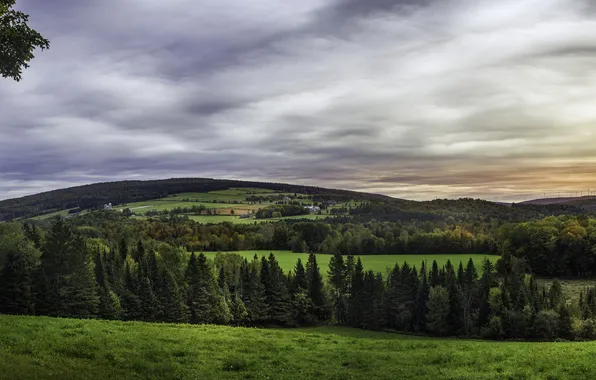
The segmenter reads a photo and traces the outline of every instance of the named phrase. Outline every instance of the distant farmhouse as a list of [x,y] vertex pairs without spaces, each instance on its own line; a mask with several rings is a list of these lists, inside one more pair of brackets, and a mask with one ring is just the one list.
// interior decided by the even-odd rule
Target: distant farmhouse
[[307,209],[311,212],[319,212],[321,210],[320,207],[316,206],[305,206],[306,210]]

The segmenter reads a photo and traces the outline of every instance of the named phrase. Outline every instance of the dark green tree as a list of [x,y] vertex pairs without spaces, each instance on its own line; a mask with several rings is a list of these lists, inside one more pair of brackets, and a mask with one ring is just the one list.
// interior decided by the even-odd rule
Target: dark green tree
[[24,315],[33,314],[33,300],[31,290],[31,263],[25,252],[21,250],[15,249],[8,253],[5,260],[4,265],[0,274],[0,313]]
[[43,307],[38,312],[52,316],[89,318],[96,315],[99,301],[96,292],[96,282],[91,255],[83,238],[74,232],[70,226],[62,219],[58,219],[52,226],[42,247],[42,251],[40,268],[45,284],[41,284],[44,292],[40,295]]
[[319,266],[318,266],[315,254],[311,253],[309,256],[306,269],[308,284],[308,294],[314,305],[313,314],[317,316],[318,319],[323,320],[327,318],[328,316],[326,305],[327,305],[326,299],[323,287],[324,287],[323,279],[321,275]]
[[15,4],[15,0],[0,0],[0,75],[5,78],[11,78],[17,82],[22,79],[22,70],[28,68],[31,60],[35,57],[34,52],[38,47],[43,50],[49,48],[49,41],[39,33],[28,26],[29,16],[12,8]]
[[449,295],[448,291],[444,288],[440,286],[435,286],[430,288],[427,306],[428,311],[426,317],[427,329],[434,334],[439,335],[445,335],[448,331],[449,327],[448,322],[448,318],[450,310]]

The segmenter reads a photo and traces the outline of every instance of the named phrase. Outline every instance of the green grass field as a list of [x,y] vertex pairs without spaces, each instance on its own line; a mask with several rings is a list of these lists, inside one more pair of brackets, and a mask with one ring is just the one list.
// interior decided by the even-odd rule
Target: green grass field
[[[436,260],[439,267],[443,266],[449,259],[457,269],[460,260],[465,266],[470,257],[472,258],[479,273],[480,273],[482,260],[487,257],[495,263],[500,256],[476,254],[471,255],[467,254],[459,254],[457,255],[366,255],[360,256],[365,270],[371,270],[385,274],[397,263],[401,266],[404,262],[408,262],[408,264],[420,268],[422,262],[426,260],[428,268],[432,265],[432,261]],[[255,253],[260,257],[263,255],[268,256],[270,252],[274,253],[280,265],[284,271],[292,270],[299,257],[305,265],[309,255],[305,253],[294,253],[290,251],[241,251],[237,253],[251,260]],[[317,261],[321,269],[321,272],[325,277],[328,270],[328,265],[331,255],[317,254]],[[214,258],[216,253],[212,252],[208,252],[204,254],[210,258]]]
[[311,220],[324,219],[329,216],[324,215],[308,214],[310,215],[292,216],[279,218],[257,219],[254,218],[246,219],[239,218],[238,216],[228,215],[188,215],[189,219],[205,224],[214,223],[230,222],[236,224],[247,224],[256,223],[273,222],[288,219],[307,219]]
[[335,327],[276,330],[225,327],[206,325],[199,326],[30,317],[0,316],[0,376],[3,380],[92,379],[335,379],[580,379],[591,379],[596,371],[596,342],[553,343],[501,342],[424,338]]

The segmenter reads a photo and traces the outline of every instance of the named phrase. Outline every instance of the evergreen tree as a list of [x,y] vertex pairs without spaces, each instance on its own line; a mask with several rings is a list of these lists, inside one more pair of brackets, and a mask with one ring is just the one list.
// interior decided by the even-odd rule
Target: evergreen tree
[[33,300],[31,290],[31,265],[29,259],[23,251],[18,249],[20,247],[14,247],[8,254],[5,259],[4,265],[0,274],[0,313],[23,315],[33,314]]
[[348,320],[349,324],[354,327],[360,327],[361,325],[365,307],[363,298],[364,286],[364,272],[362,263],[359,257],[354,268],[350,289]]
[[283,271],[279,265],[274,255],[270,254],[267,260],[264,256],[261,261],[261,281],[264,288],[265,302],[268,306],[268,315],[266,319],[270,323],[280,325],[284,325],[291,322],[290,297],[285,283]]
[[128,262],[126,262],[124,270],[123,291],[121,297],[122,316],[124,320],[137,320],[141,319],[142,306],[138,296],[139,286],[137,278],[133,273]]
[[478,278],[478,274],[473,261],[471,257],[468,261],[466,268],[465,275],[465,284],[469,287],[475,286],[474,285]]
[[333,290],[335,298],[337,298],[342,295],[346,293],[346,278],[347,272],[345,263],[341,254],[335,253],[331,258],[329,262],[328,279],[329,283]]
[[[145,256],[145,249],[142,240],[138,239],[136,249],[133,251],[132,256],[133,260],[138,263],[139,262],[143,260]],[[128,248],[124,249],[127,250],[127,249]]]
[[39,312],[53,316],[89,318],[96,315],[99,301],[96,292],[96,283],[91,256],[84,239],[73,231],[62,219],[58,219],[52,226],[42,247],[41,263],[40,268],[45,284],[43,284],[44,294],[40,294],[44,308]]
[[231,295],[229,306],[231,315],[232,315],[231,323],[238,326],[244,323],[247,319],[249,315],[248,311],[244,303],[241,298],[236,292]]
[[561,284],[558,279],[554,279],[553,282],[550,287],[548,294],[548,301],[549,307],[554,309],[558,308],[560,304],[561,304],[563,299],[562,288]]
[[426,315],[428,312],[427,305],[430,289],[428,282],[426,269],[423,265],[419,274],[420,278],[419,284],[416,296],[415,307],[415,312],[414,327],[415,331],[426,331]]
[[[480,283],[479,294],[480,304],[478,318],[478,326],[481,327],[488,323],[491,313],[490,300],[489,293],[490,295],[490,290],[495,284],[495,268],[493,264],[489,259],[485,259],[482,266],[483,268],[483,272]],[[499,323],[501,322],[499,319]]]
[[442,285],[441,277],[439,272],[439,268],[437,263],[436,260],[433,260],[432,267],[430,274],[430,286],[432,287],[440,285]]
[[434,286],[430,288],[427,306],[428,311],[426,317],[427,325],[427,329],[431,332],[437,335],[445,335],[448,331],[449,328],[448,323],[448,318],[450,310],[449,294],[447,290],[440,286]]
[[241,300],[244,304],[248,315],[246,316],[247,322],[254,324],[264,321],[269,312],[267,304],[265,302],[265,295],[264,288],[259,275],[258,259],[253,259],[252,266],[245,260],[241,267]]
[[232,317],[229,308],[223,297],[218,293],[217,282],[205,255],[202,253],[197,256],[193,253],[189,260],[186,275],[188,287],[187,294],[187,304],[190,315],[190,323],[209,323],[226,324]]
[[141,319],[144,321],[155,321],[156,315],[158,312],[158,303],[155,295],[151,286],[149,278],[143,275],[139,282],[139,293],[138,295],[141,306]]
[[180,289],[173,275],[169,272],[164,270],[164,272],[161,277],[164,279],[164,284],[160,296],[161,300],[160,304],[162,309],[161,314],[161,319],[165,322],[175,323],[188,322],[188,312],[182,291]]
[[327,318],[326,301],[323,286],[324,286],[322,277],[317,263],[315,253],[310,253],[306,268],[308,284],[308,294],[314,305],[313,314],[317,316],[318,319],[322,320]]
[[303,290],[308,290],[308,280],[305,269],[300,258],[297,261],[295,268],[295,273],[293,281],[293,293],[297,293]]
[[570,340],[573,339],[573,331],[571,313],[566,303],[561,303],[561,304],[558,310],[558,316],[559,314],[558,323],[558,330],[557,335],[562,338]]
[[460,261],[458,268],[457,275],[457,281],[459,286],[462,287],[466,284],[466,279],[464,271],[462,262]]
[[119,250],[120,258],[121,262],[125,262],[128,255],[128,246],[125,238],[123,237],[122,237],[119,243],[119,247],[118,252]]

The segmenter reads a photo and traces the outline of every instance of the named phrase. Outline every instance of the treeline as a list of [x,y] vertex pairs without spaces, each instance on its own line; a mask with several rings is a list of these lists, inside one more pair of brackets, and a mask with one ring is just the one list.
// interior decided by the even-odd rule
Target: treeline
[[499,238],[502,254],[511,255],[521,259],[539,275],[573,277],[577,276],[584,277],[596,275],[596,226],[596,219],[585,217],[560,216],[562,217],[550,217],[540,220],[507,225],[503,227]]
[[71,208],[90,209],[102,208],[104,204],[110,203],[114,205],[163,198],[173,194],[226,190],[232,187],[248,187],[295,193],[306,193],[310,195],[320,195],[326,198],[374,200],[390,200],[391,198],[380,195],[307,186],[302,186],[286,184],[212,179],[206,178],[179,178],[175,179],[148,181],[130,181],[99,183],[51,191],[24,197],[0,201],[0,221],[4,221],[24,217],[29,217]]
[[302,205],[296,202],[297,203],[284,204],[278,205],[278,204],[265,207],[265,208],[260,209],[255,213],[255,217],[258,219],[270,218],[275,217],[281,217],[303,215],[309,214],[309,210]]
[[495,339],[511,338],[520,339],[588,338],[586,326],[593,322],[594,293],[587,294],[581,310],[586,313],[577,316],[565,301],[557,280],[549,288],[539,286],[534,276],[526,274],[524,264],[513,256],[501,261],[495,267],[488,259],[483,262],[480,277],[472,260],[454,267],[450,262],[440,269],[435,261],[428,269],[425,263],[419,270],[407,264],[397,265],[386,276],[366,270],[359,258],[337,254],[331,258],[326,283],[313,253],[305,264],[298,260],[293,271],[284,273],[274,255],[248,260],[234,254],[218,254],[212,262],[204,256],[175,249],[154,250],[149,242],[139,241],[131,247],[122,239],[116,248],[109,248],[104,240],[86,239],[63,220],[57,220],[44,237],[37,229],[30,228],[25,235],[9,226],[4,228],[0,242],[0,313],[28,314],[70,317],[172,322],[211,323],[250,326],[300,326],[323,323],[334,323],[373,330],[388,330],[437,335],[478,336]]
[[143,220],[129,219],[118,213],[98,212],[77,217],[71,222],[84,229],[88,237],[101,237],[112,241],[123,234],[134,239],[149,238],[165,242],[174,246],[184,247],[189,251],[285,250],[331,254],[338,253],[345,255],[394,254],[486,253],[493,254],[498,253],[497,236],[500,224],[496,221],[455,224],[444,222],[383,222],[353,223],[349,218],[338,216],[317,221],[289,220],[273,223],[231,224],[233,223],[205,224],[179,218],[157,219]]
[[366,202],[358,207],[352,208],[350,212],[355,221],[362,222],[373,220],[397,222],[410,220],[425,221],[453,221],[457,222],[484,221],[494,219],[504,222],[519,222],[538,219],[553,215],[579,215],[588,213],[584,209],[572,205],[562,204],[543,205],[525,204],[517,204],[509,205],[496,203],[478,199],[463,198],[455,200],[441,199],[424,202],[418,202],[402,200]]

